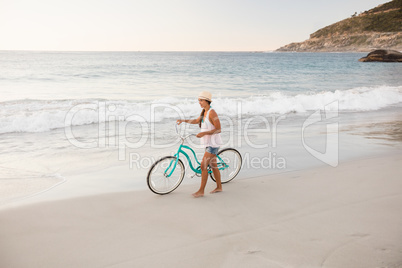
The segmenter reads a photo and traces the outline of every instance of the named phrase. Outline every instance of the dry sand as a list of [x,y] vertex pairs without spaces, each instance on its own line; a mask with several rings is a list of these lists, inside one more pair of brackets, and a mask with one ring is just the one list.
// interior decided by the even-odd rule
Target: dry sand
[[[190,196],[199,185],[184,185],[171,194],[159,197],[149,191],[109,194],[5,208],[0,209],[0,267],[168,267],[388,267],[402,267],[402,154],[384,157],[367,159],[340,164],[337,168],[327,167],[234,181],[224,186],[224,192],[195,199]],[[206,190],[212,190],[215,186],[210,180]]]

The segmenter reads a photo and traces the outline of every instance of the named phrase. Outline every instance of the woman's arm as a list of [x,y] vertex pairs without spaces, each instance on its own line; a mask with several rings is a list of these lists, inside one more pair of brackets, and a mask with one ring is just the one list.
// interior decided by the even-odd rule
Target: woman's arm
[[198,139],[199,138],[204,136],[205,135],[211,135],[221,133],[221,126],[220,121],[217,114],[214,110],[211,110],[210,114],[209,112],[209,121],[214,125],[215,129],[210,131],[201,132],[197,134]]
[[216,134],[221,133],[221,126],[220,121],[216,112],[214,111],[216,110],[211,110],[210,115],[209,113],[209,118],[210,122],[214,125],[215,129],[213,131],[212,129],[212,134]]
[[216,110],[211,110],[211,112],[209,114],[209,121],[214,125],[215,129],[214,129],[212,134],[216,134],[221,133],[221,121],[219,119],[218,114],[214,111]]
[[179,125],[184,122],[184,123],[195,124],[199,124],[199,123],[201,119],[201,117],[196,118],[198,119],[180,120],[182,119],[177,120],[177,124],[179,124]]

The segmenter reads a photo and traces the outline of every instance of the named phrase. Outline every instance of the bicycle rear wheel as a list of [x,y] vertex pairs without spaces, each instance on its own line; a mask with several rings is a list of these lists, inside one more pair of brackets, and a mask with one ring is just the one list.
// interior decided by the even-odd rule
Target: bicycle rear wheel
[[181,183],[184,177],[185,169],[182,162],[179,158],[175,166],[176,158],[172,156],[168,156],[159,160],[153,164],[148,173],[147,178],[147,182],[149,189],[153,192],[157,194],[167,194],[175,190]]
[[[226,183],[234,179],[240,171],[240,170],[242,166],[242,158],[240,153],[236,150],[232,148],[228,148],[221,150],[217,155],[217,161],[218,167],[220,170],[221,177],[221,181],[222,183]],[[213,181],[216,181],[213,175],[213,173],[210,173],[210,176]]]

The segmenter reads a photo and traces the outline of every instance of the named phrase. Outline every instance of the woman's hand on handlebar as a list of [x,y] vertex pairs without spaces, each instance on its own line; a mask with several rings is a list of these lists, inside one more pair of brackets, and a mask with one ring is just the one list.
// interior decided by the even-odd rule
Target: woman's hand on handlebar
[[183,122],[185,121],[180,119],[175,122],[179,125]]
[[200,138],[206,135],[205,132],[201,132],[197,134],[196,137],[199,138]]

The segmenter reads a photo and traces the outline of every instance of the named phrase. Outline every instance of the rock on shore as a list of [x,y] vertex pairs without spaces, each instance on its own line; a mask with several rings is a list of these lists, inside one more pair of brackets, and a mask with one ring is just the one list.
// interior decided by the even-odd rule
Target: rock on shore
[[365,57],[359,59],[359,61],[364,62],[371,62],[375,61],[386,62],[402,62],[402,53],[398,51],[392,50],[385,50],[381,49],[379,50],[375,50],[371,52]]

